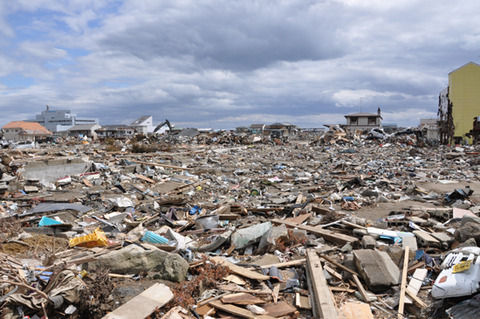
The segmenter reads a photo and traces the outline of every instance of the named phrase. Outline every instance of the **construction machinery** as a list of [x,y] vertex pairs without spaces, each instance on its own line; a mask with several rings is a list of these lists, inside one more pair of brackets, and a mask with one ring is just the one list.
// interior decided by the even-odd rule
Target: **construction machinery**
[[167,118],[165,121],[156,126],[153,132],[154,133],[155,133],[160,130],[160,129],[166,125],[168,126],[169,132],[170,133],[172,133],[173,129],[173,127]]

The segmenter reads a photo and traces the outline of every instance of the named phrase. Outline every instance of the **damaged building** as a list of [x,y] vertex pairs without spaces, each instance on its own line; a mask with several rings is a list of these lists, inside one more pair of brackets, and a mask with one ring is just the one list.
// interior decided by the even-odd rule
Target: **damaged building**
[[345,115],[346,120],[348,124],[341,126],[346,130],[353,132],[357,130],[369,130],[375,128],[382,128],[381,120],[382,121],[381,111],[379,107],[376,114],[372,113],[356,113]]
[[473,143],[477,134],[474,129],[475,123],[480,113],[480,65],[470,62],[448,74],[449,82],[448,87],[442,90],[439,95],[438,117],[440,138],[442,143],[454,143],[458,144],[463,143]]

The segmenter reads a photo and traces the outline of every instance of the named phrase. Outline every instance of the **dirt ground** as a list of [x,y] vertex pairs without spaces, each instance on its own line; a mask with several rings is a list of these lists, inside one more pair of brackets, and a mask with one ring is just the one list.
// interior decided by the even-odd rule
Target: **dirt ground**
[[[430,202],[422,202],[410,200],[406,200],[404,201],[396,201],[385,203],[379,203],[372,207],[363,207],[356,212],[357,216],[374,221],[377,219],[388,216],[391,211],[399,211],[413,207],[440,207]],[[416,185],[428,192],[432,191],[442,196],[453,191],[455,189],[460,188],[464,188],[468,185],[474,191],[473,195],[469,198],[474,204],[480,204],[480,182],[466,182],[462,182],[450,183],[446,184],[435,182],[418,182]]]

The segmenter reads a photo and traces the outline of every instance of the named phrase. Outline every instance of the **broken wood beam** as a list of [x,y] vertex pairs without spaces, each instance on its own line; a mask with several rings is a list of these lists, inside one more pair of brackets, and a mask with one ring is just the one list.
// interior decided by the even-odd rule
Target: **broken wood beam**
[[416,294],[409,289],[407,287],[406,292],[406,294],[412,299],[414,303],[418,305],[418,306],[422,308],[426,308],[427,306]]
[[322,237],[326,240],[335,243],[345,245],[343,244],[358,242],[358,238],[347,235],[320,228],[311,226],[303,225],[283,220],[278,219],[274,219],[270,222],[278,224],[283,224],[290,227],[294,227],[300,229],[305,230],[312,233]]
[[142,161],[134,160],[129,160],[132,162],[139,164],[147,165],[156,166],[173,169],[180,170],[192,170],[193,168],[180,167],[178,166],[171,165],[159,163],[155,163]]
[[370,302],[369,297],[365,289],[360,281],[359,277],[357,275],[353,275],[353,278],[356,285],[361,295],[364,300],[364,302],[368,303]]
[[225,266],[229,268],[231,272],[246,278],[263,281],[261,280],[269,280],[271,276],[267,276],[240,266],[234,264],[229,262],[226,260],[220,257],[212,257],[211,260],[218,264]]
[[223,311],[234,315],[238,317],[250,319],[260,318],[261,319],[273,319],[274,317],[266,315],[256,315],[254,314],[250,311],[246,309],[236,306],[229,304],[224,304],[221,302],[217,300],[213,301],[212,301],[208,304],[218,309]]
[[156,283],[146,290],[102,318],[103,319],[129,319],[144,318],[148,316],[157,309],[162,307],[174,298],[173,294],[169,287],[163,284]]
[[310,295],[312,299],[311,305],[315,310],[316,315],[325,319],[333,319],[338,318],[338,314],[334,302],[333,296],[327,284],[323,271],[320,259],[316,252],[312,249],[308,249],[306,256],[307,262],[306,266],[308,279],[311,285],[311,290]]
[[352,274],[353,275],[359,276],[359,274],[358,273],[343,265],[337,262],[336,261],[329,257],[324,255],[320,255],[320,257],[337,267]]

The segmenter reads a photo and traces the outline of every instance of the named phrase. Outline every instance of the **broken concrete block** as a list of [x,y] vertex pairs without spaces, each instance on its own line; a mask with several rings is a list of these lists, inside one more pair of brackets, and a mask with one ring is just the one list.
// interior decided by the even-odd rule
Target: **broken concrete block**
[[424,231],[418,230],[413,231],[413,232],[417,238],[417,239],[420,244],[420,246],[427,247],[440,247],[441,245],[439,241],[428,233]]
[[88,269],[110,269],[111,272],[121,274],[128,274],[144,272],[154,273],[155,278],[173,281],[177,282],[181,282],[185,280],[189,265],[180,255],[174,253],[170,253],[154,248],[146,250],[139,246],[133,244],[116,251],[100,256],[97,260],[88,264]]
[[430,234],[439,241],[442,245],[444,247],[448,249],[448,248],[450,245],[454,240],[454,238],[452,236],[445,232],[437,232]]
[[402,240],[402,247],[404,248],[408,246],[410,250],[411,251],[415,252],[418,249],[417,240],[414,234],[409,232],[398,232],[400,238],[401,236]]
[[272,228],[272,224],[269,222],[258,224],[245,228],[239,229],[234,232],[231,237],[231,242],[233,246],[238,249],[241,249],[246,247],[259,241],[265,233],[266,233]]
[[395,264],[400,267],[402,262],[403,262],[404,256],[404,250],[402,247],[398,246],[388,246],[386,250],[387,253]]
[[376,246],[376,240],[372,236],[366,235],[362,237],[362,247],[365,249],[374,249]]
[[476,217],[466,216],[464,216],[461,221],[461,226],[456,229],[455,233],[455,237],[459,242],[463,242],[470,238],[474,238],[476,241],[480,240],[480,218]]
[[353,253],[357,269],[367,284],[370,290],[374,292],[379,292],[384,291],[392,286],[400,283],[400,270],[387,253],[376,250],[364,249],[354,250]]

